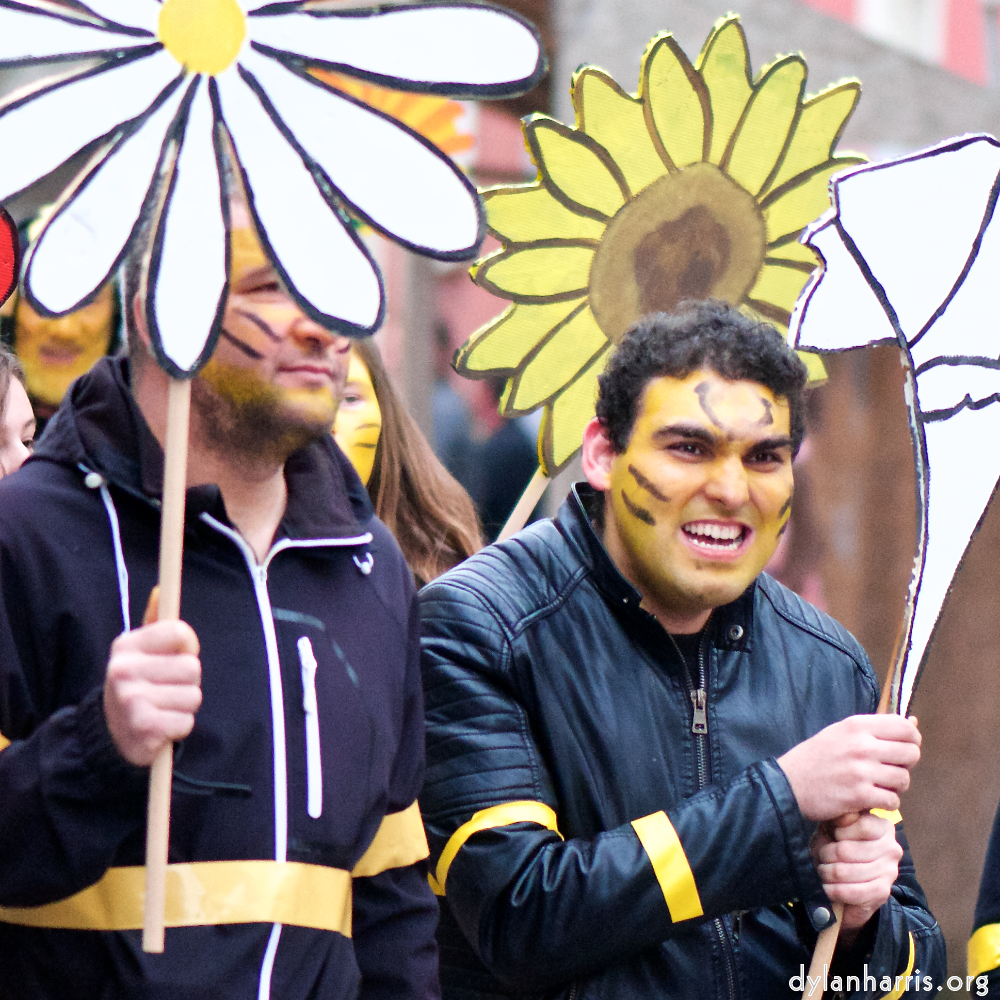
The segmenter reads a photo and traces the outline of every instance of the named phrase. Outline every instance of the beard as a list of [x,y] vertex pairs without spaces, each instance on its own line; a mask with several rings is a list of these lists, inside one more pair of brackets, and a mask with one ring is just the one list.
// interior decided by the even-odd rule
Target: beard
[[311,393],[305,395],[301,406],[294,405],[289,393],[263,380],[255,373],[239,366],[219,363],[212,360],[192,382],[192,408],[198,419],[205,443],[211,450],[224,455],[231,461],[241,461],[256,465],[262,462],[283,464],[292,453],[322,439],[331,433],[335,412],[334,394]]

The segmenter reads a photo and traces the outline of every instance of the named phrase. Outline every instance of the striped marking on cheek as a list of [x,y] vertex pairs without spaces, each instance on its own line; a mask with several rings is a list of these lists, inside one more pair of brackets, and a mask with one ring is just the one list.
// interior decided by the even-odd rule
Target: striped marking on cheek
[[621,496],[624,504],[629,513],[638,520],[650,526],[655,526],[656,522],[651,513],[645,509],[633,503],[622,489]]

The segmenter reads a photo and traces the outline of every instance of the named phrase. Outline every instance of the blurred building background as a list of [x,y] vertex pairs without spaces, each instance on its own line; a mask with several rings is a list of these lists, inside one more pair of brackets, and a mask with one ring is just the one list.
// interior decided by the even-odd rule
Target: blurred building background
[[[841,620],[863,643],[881,676],[888,670],[914,555],[915,495],[912,460],[897,351],[883,347],[828,358],[829,382],[810,398],[809,437],[798,462],[798,484],[792,529],[771,567],[782,580]],[[801,50],[808,60],[810,93],[849,75],[863,80],[862,100],[839,146],[878,159],[901,154],[967,131],[1000,132],[1000,36],[996,0],[740,0],[741,13],[755,71],[781,53]],[[990,510],[956,583],[914,704],[924,735],[924,756],[902,810],[922,882],[947,936],[952,972],[961,973],[986,841],[1000,794],[1000,746],[993,746],[1000,708],[1000,511]],[[471,283],[466,265],[430,264],[372,235],[389,293],[387,323],[376,338],[414,416],[449,464],[474,493],[487,488],[480,480],[489,446],[518,454],[524,483],[533,473],[532,425],[517,425],[518,439],[496,415],[496,385],[462,380],[446,364],[453,350],[507,305]],[[693,60],[716,19],[729,9],[717,0],[510,0],[506,3],[540,27],[552,66],[551,78],[530,94],[512,101],[462,106],[445,116],[456,155],[479,186],[534,178],[521,138],[518,118],[533,111],[548,111],[570,123],[569,84],[572,71],[583,62],[602,65],[626,88],[635,88],[640,55],[652,35],[670,29]],[[8,207],[22,219],[54,198],[66,175],[41,183]],[[549,488],[548,509],[556,507],[573,477],[572,470]],[[0,94],[28,82],[23,73],[0,75]]]

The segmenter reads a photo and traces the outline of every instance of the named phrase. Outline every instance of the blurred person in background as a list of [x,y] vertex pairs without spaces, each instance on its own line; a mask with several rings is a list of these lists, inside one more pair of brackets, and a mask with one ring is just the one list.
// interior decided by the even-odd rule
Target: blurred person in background
[[35,417],[24,386],[24,372],[16,357],[7,350],[0,348],[0,478],[17,470],[31,453],[36,427]]
[[424,585],[477,551],[483,545],[478,520],[470,497],[434,453],[392,385],[376,345],[368,340],[354,342],[347,383],[334,426],[334,437],[356,469],[369,494],[377,516],[393,532],[419,587]]
[[451,383],[452,375],[451,361],[453,353],[448,327],[443,323],[438,323],[435,329],[435,383],[432,401],[433,425],[433,444],[435,453],[449,473],[468,491],[471,487],[475,464],[474,445],[471,432],[472,416],[468,405]]

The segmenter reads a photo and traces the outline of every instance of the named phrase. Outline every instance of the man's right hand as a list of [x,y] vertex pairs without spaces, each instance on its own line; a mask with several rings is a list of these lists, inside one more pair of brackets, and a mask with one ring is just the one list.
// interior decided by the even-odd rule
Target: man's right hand
[[196,713],[201,703],[199,641],[193,629],[183,621],[163,621],[150,624],[119,636],[112,645],[104,689],[104,713],[111,736],[121,756],[136,766],[149,766],[166,743],[185,738],[192,730]]
[[777,761],[788,779],[802,814],[809,820],[816,822],[832,820],[849,813],[860,813],[872,809],[897,810],[900,804],[899,795],[908,789],[910,780],[909,771],[920,759],[921,735],[914,722],[896,715],[861,715],[850,717],[828,727],[789,750]]

